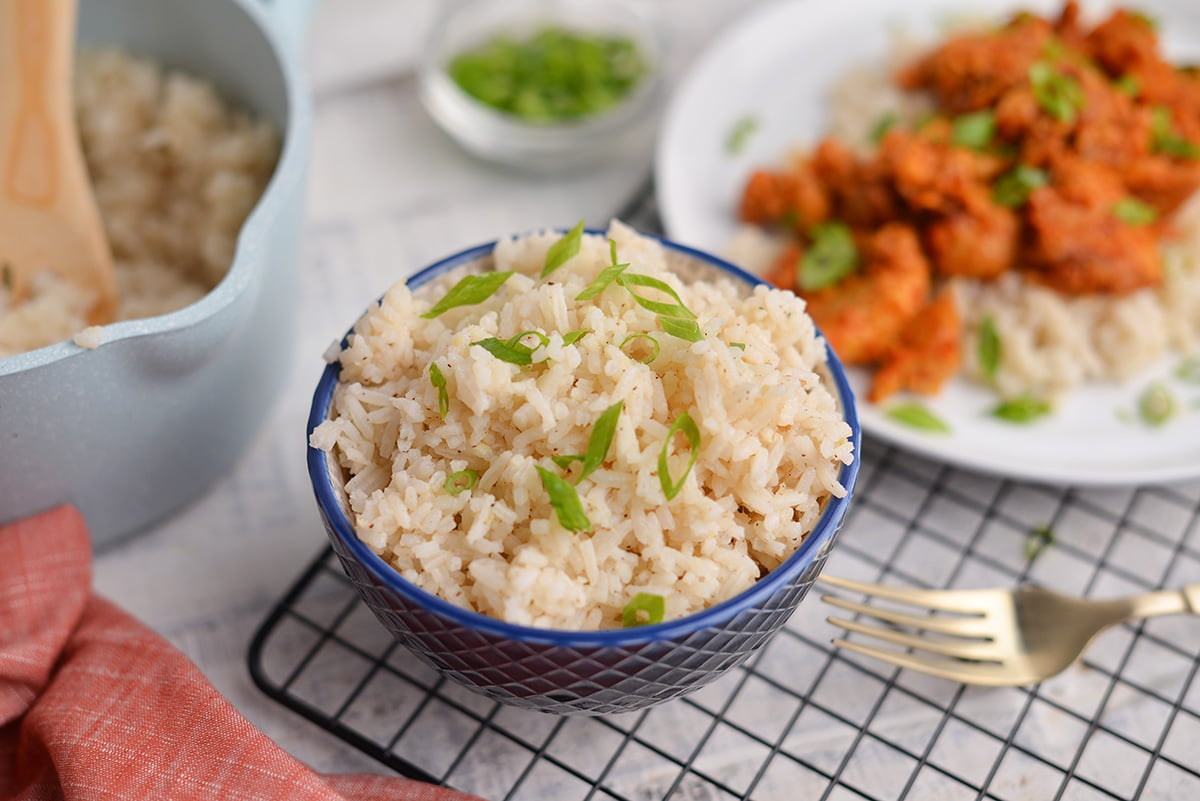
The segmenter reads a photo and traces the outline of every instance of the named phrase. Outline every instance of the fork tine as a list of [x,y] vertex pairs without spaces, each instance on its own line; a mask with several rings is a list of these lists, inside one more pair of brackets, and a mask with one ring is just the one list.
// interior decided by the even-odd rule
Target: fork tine
[[826,620],[831,624],[856,633],[880,639],[899,646],[929,652],[960,659],[999,661],[1003,655],[993,641],[982,639],[957,639],[953,640],[914,635],[909,633],[888,628],[871,626],[855,621],[831,617]]
[[859,582],[834,576],[820,575],[818,580],[829,585],[864,595],[878,597],[912,605],[947,611],[978,614],[982,611],[978,602],[982,594],[989,594],[989,591],[964,590],[928,590],[917,588],[908,588]]
[[1030,682],[1017,675],[1010,673],[993,664],[963,662],[949,659],[933,658],[866,645],[841,639],[835,639],[833,645],[900,667],[964,683],[991,686],[1016,686]]
[[822,601],[847,611],[860,614],[895,625],[952,635],[962,636],[989,637],[987,622],[983,617],[953,617],[912,615],[893,610],[878,608],[867,604],[845,600],[831,595],[821,595]]

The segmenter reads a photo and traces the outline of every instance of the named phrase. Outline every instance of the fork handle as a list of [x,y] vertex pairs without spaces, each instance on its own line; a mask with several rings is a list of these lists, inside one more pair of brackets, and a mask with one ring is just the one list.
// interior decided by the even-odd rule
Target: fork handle
[[1178,590],[1165,590],[1148,593],[1130,599],[1132,606],[1131,618],[1142,618],[1161,615],[1189,613],[1200,614],[1200,584],[1189,584]]

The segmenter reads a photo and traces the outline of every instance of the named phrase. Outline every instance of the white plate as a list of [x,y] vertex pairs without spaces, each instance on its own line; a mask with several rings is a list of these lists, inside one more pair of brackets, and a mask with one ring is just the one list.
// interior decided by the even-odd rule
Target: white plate
[[[758,7],[702,54],[678,88],[665,115],[656,153],[657,200],[669,238],[718,254],[724,251],[737,229],[736,206],[745,179],[754,167],[776,164],[791,146],[816,142],[828,127],[826,93],[851,66],[885,57],[895,30],[902,29],[928,40],[950,16],[976,12],[1000,14],[1014,10],[1015,4],[1001,0],[787,0]],[[985,414],[995,398],[981,389],[956,380],[927,405],[953,428],[949,436],[920,432],[891,421],[877,406],[861,400],[858,412],[865,432],[946,462],[1019,479],[1078,485],[1140,484],[1200,477],[1200,413],[1193,409],[1200,390],[1173,383],[1179,399],[1193,408],[1159,429],[1135,421],[1136,396],[1155,375],[1166,375],[1168,364],[1150,368],[1127,387],[1091,386],[1075,391],[1050,418],[1022,426],[1004,423]],[[1128,3],[1160,20],[1165,50],[1172,60],[1200,62],[1200,3],[1193,0],[1139,0]],[[731,155],[725,145],[731,130],[745,116],[757,123],[740,154]],[[1021,7],[1054,14],[1060,3],[1036,0]],[[1084,3],[1087,15],[1103,13],[1115,3]],[[861,398],[866,375],[851,369],[852,383]]]

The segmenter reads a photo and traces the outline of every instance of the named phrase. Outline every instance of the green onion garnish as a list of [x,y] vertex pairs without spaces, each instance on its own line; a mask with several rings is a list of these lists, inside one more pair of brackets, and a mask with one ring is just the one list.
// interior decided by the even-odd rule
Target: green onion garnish
[[747,114],[738,119],[732,127],[726,141],[726,149],[729,154],[736,155],[743,151],[749,138],[757,128],[757,120]]
[[569,332],[563,335],[562,340],[564,345],[571,345],[577,342],[584,336],[591,332],[587,329],[578,329]]
[[488,300],[516,271],[503,271],[468,275],[456,284],[428,311],[420,316],[427,319],[434,318],[450,309],[461,306],[478,304]]
[[997,373],[1002,353],[1002,344],[993,319],[989,316],[985,316],[980,322],[978,331],[977,354],[981,370],[986,378],[990,381],[994,381]]
[[746,344],[741,342],[729,342],[729,347],[742,351],[746,351]]
[[534,349],[520,342],[520,338],[529,334],[536,334],[545,339],[542,344],[548,343],[548,339],[540,332],[528,331],[506,340],[491,337],[470,343],[482,347],[498,359],[505,362],[521,366],[528,366],[532,364],[532,355]]
[[1024,548],[1024,554],[1026,559],[1030,564],[1048,547],[1055,541],[1054,531],[1048,525],[1038,525],[1029,530],[1026,536]]
[[[619,284],[627,289],[639,305],[657,315],[668,317],[695,319],[696,315],[687,308],[678,294],[670,285],[660,279],[637,273],[623,273],[616,279]],[[638,294],[632,287],[642,287],[654,289],[670,296],[676,301],[672,304],[654,300]]]
[[665,601],[661,595],[642,592],[638,592],[625,606],[622,613],[622,623],[625,628],[661,623],[664,618],[665,610]]
[[1024,164],[1019,164],[999,177],[993,186],[992,195],[993,201],[999,205],[1010,208],[1015,208],[1021,206],[1026,202],[1033,191],[1049,183],[1049,176],[1044,170]]
[[1126,224],[1133,226],[1142,226],[1154,223],[1158,218],[1158,213],[1154,207],[1134,197],[1125,197],[1118,201],[1112,208],[1113,215]]
[[604,461],[610,448],[616,429],[619,416],[623,407],[623,401],[618,401],[603,412],[597,419],[593,427],[583,461],[583,466],[576,483],[594,472]]
[[555,512],[560,525],[567,530],[575,532],[592,532],[592,526],[583,508],[582,503],[574,487],[556,474],[540,466],[535,466],[544,488],[549,496],[551,505]]
[[472,489],[476,484],[478,480],[478,474],[476,470],[467,469],[451,473],[447,478],[444,485],[445,491],[452,495],[457,495],[464,491]]
[[875,144],[880,143],[887,133],[895,127],[899,121],[898,115],[894,112],[889,111],[880,116],[873,125],[869,135],[870,143]]
[[[659,455],[658,470],[661,486],[668,501],[673,499],[682,488],[697,459],[701,443],[700,433],[696,423],[686,411],[678,416],[668,431]],[[687,466],[676,482],[670,477],[668,457],[674,437],[677,432],[681,432],[687,437],[690,453]]]
[[1189,383],[1200,383],[1200,357],[1193,357],[1184,360],[1175,368],[1174,375],[1178,380]]
[[626,336],[620,344],[620,348],[623,352],[626,345],[632,341],[637,340],[644,340],[648,342],[650,350],[644,357],[640,358],[630,355],[633,359],[644,364],[650,364],[656,359],[660,352],[660,344],[654,337],[649,334],[640,332],[635,332]]
[[696,320],[672,318],[659,315],[658,320],[664,332],[685,341],[697,342],[703,340],[703,333]]
[[438,390],[438,407],[441,418],[445,418],[449,408],[449,399],[446,380],[444,375],[438,366],[435,362],[431,362],[429,369],[429,373],[431,384]]
[[858,253],[850,227],[842,222],[827,222],[814,225],[809,232],[812,243],[800,260],[797,281],[799,287],[806,291],[814,291],[836,284],[856,269],[858,261]]
[[990,109],[961,115],[953,120],[951,139],[954,145],[974,150],[984,150],[992,141],[994,136],[996,123],[994,114]]
[[1070,124],[1074,122],[1084,102],[1084,96],[1082,88],[1076,79],[1056,69],[1045,61],[1039,61],[1029,67],[1028,76],[1035,98],[1042,109],[1061,122]]
[[1008,422],[1017,423],[1027,423],[1051,413],[1052,408],[1049,402],[1035,395],[1026,393],[1016,397],[1004,400],[991,411],[991,415]]
[[546,252],[544,264],[540,277],[544,278],[560,267],[579,252],[584,226],[584,222],[581,218],[572,229],[553,244]]
[[1162,381],[1155,381],[1150,384],[1139,397],[1138,404],[1138,411],[1141,418],[1144,422],[1152,426],[1161,426],[1170,420],[1178,412],[1179,404],[1174,395]]
[[1152,140],[1151,147],[1154,152],[1182,159],[1192,159],[1200,157],[1200,147],[1174,132],[1171,109],[1164,106],[1157,106],[1152,110],[1151,133]]
[[916,429],[933,433],[950,433],[952,428],[926,407],[916,402],[905,402],[893,405],[887,408],[885,412],[887,416],[902,424]]
[[1136,77],[1130,74],[1125,74],[1116,79],[1113,83],[1115,89],[1128,97],[1135,98],[1139,95],[1141,90],[1140,83]]
[[611,264],[602,271],[587,287],[576,296],[575,301],[584,301],[589,300],[597,296],[615,280],[631,265],[627,263],[617,264],[616,244],[614,240],[609,239],[611,260]]

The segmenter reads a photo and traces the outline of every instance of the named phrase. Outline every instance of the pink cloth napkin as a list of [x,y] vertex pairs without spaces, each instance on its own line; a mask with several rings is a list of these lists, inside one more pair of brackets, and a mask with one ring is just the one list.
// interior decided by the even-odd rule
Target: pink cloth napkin
[[86,525],[76,509],[63,507],[0,528],[0,799],[90,801],[101,799],[165,799],[280,800],[399,799],[406,801],[466,801],[475,797],[407,779],[367,774],[322,775],[297,761],[249,723],[209,683],[194,664],[162,638],[111,603],[91,593],[91,549]]

